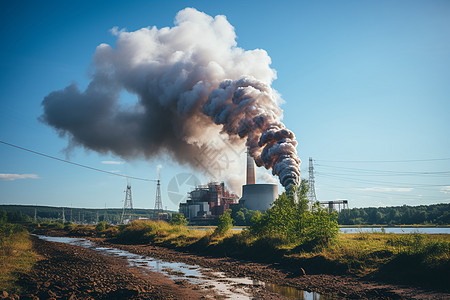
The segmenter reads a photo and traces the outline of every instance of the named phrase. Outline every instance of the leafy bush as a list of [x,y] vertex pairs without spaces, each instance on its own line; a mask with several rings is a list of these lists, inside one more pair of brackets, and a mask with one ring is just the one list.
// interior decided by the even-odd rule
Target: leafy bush
[[64,230],[69,232],[69,231],[73,230],[76,226],[76,224],[70,222],[66,222],[64,226]]
[[172,225],[185,226],[189,225],[188,224],[188,222],[185,217],[183,213],[177,213],[172,216],[172,218],[169,223]]
[[64,224],[57,222],[58,223],[53,223],[55,224],[54,227],[55,229],[60,230],[64,230]]
[[101,221],[96,225],[95,229],[97,232],[101,232],[105,231],[107,227],[107,223],[103,221]]
[[[333,213],[329,213],[324,209],[317,205],[310,212],[308,209],[308,202],[306,195],[308,189],[306,180],[302,180],[300,189],[289,194],[283,193],[264,214],[256,214],[252,220],[252,224],[250,227],[251,234],[260,238],[265,237],[276,237],[286,243],[290,243],[302,245],[306,248],[311,249],[317,246],[322,246],[326,245],[337,236],[338,232],[337,216]],[[298,200],[294,199],[296,195]]]
[[224,235],[228,230],[232,228],[233,224],[233,220],[231,217],[231,210],[227,210],[223,215],[219,217],[219,220],[218,225],[214,231],[213,235]]

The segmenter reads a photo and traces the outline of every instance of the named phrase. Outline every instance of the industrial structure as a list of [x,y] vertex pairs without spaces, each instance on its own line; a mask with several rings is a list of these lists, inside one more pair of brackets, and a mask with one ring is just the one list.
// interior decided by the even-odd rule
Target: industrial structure
[[[308,190],[307,197],[309,201],[310,210],[316,202],[317,203],[323,207],[327,207],[329,212],[337,211],[339,212],[343,209],[348,209],[348,200],[344,199],[338,200],[322,201],[318,201],[316,196],[315,187],[315,181],[313,161],[312,157],[310,157],[309,160],[309,174],[308,185],[309,189]],[[341,207],[342,204],[342,209]]]
[[[131,186],[128,182],[127,187],[126,194],[120,222],[121,224],[125,224],[129,223],[132,219],[132,214],[133,206],[132,201]],[[126,220],[125,218],[125,214],[128,214],[128,218]]]
[[[340,211],[344,209],[348,209],[348,200],[344,199],[340,200],[326,201],[318,201],[321,206],[327,206],[330,213],[334,211],[340,212]],[[342,204],[342,208],[341,206]]]
[[309,170],[308,189],[307,198],[309,201],[309,203],[310,209],[314,203],[318,201],[317,200],[315,189],[315,183],[314,170],[313,161],[312,157],[309,157]]
[[216,218],[224,213],[233,204],[237,203],[238,196],[228,191],[225,187],[224,183],[211,182],[206,185],[197,186],[194,190],[190,192],[186,203],[180,203],[179,210],[189,220],[191,224],[205,224],[209,223]]
[[192,224],[211,224],[213,220],[224,213],[228,209],[235,205],[240,205],[250,210],[263,212],[268,209],[278,196],[278,184],[255,184],[255,167],[253,159],[247,153],[246,183],[242,188],[242,197],[241,199],[236,195],[226,190],[224,183],[211,182],[204,186],[197,186],[194,190],[190,192],[186,203],[180,203],[179,208],[179,212],[184,214],[187,220]]
[[238,201],[245,208],[251,210],[263,212],[267,210],[275,200],[278,196],[278,184],[255,184],[255,170],[253,158],[247,153],[247,169],[246,173],[247,177],[246,185],[243,185],[242,190],[242,198]]

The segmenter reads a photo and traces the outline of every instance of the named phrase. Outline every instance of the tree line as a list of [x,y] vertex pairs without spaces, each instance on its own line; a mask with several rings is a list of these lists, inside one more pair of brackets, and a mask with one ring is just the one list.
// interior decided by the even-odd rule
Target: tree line
[[372,207],[366,208],[357,208],[342,210],[338,215],[338,223],[341,225],[421,225],[450,225],[450,204],[435,204],[433,205],[409,206],[406,205],[393,207],[382,207],[376,208]]
[[[18,205],[0,205],[0,210],[6,211],[11,222],[17,223],[30,222],[34,221],[34,217],[36,212],[36,220],[38,223],[51,222],[57,220],[62,220],[63,216],[63,207],[61,207]],[[122,213],[122,208],[93,209],[76,208],[64,207],[64,219],[69,222],[87,224],[95,224],[101,221],[109,223],[119,223]],[[152,209],[133,209],[132,214],[133,219],[144,218],[154,219],[157,215],[158,212]],[[128,211],[127,215],[131,214]]]

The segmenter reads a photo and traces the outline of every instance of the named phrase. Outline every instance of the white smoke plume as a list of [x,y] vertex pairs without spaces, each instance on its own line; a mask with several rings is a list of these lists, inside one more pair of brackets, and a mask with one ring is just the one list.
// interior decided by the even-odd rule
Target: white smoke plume
[[[227,139],[227,143],[216,145],[223,154],[241,148],[246,143],[258,166],[265,166],[278,176],[285,187],[298,183],[300,162],[295,149],[297,144],[292,132],[286,129],[280,120],[282,112],[278,105],[281,100],[279,96],[270,86],[277,74],[270,66],[271,60],[266,51],[259,49],[247,51],[237,47],[235,31],[232,25],[221,15],[213,17],[192,8],[187,8],[177,13],[174,26],[162,28],[149,27],[130,32],[114,28],[110,31],[118,37],[115,48],[105,44],[98,45],[93,57],[91,81],[85,91],[80,91],[76,84],[72,84],[61,90],[51,92],[42,102],[44,112],[40,120],[56,129],[60,135],[69,138],[69,147],[80,146],[102,153],[111,152],[125,159],[143,155],[148,158],[167,154],[181,163],[186,163],[198,168],[205,156],[203,151],[213,137],[220,136]],[[125,91],[136,96],[137,100],[132,106],[120,103],[120,94]]]

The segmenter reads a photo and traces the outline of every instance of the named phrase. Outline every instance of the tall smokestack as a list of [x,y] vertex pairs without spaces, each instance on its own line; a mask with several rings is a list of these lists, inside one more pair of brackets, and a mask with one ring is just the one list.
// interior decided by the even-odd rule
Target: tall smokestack
[[251,184],[255,184],[255,172],[254,161],[249,152],[247,152],[247,174],[246,183],[247,185]]

